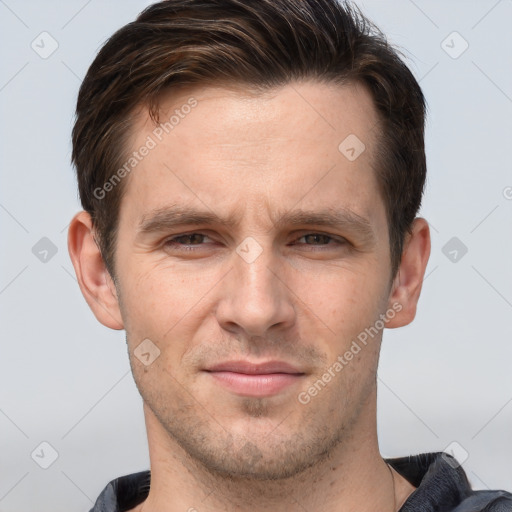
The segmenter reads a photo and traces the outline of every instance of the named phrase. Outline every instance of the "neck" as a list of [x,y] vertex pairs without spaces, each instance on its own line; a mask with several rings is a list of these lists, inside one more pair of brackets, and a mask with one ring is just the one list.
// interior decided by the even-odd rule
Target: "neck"
[[306,510],[321,510],[325,512],[395,512],[414,488],[395,472],[391,472],[379,453],[376,429],[376,394],[372,393],[369,406],[365,408],[349,433],[344,434],[343,439],[324,459],[294,477],[272,481],[227,477],[213,473],[189,456],[166,432],[146,405],[145,412],[151,463],[151,488],[147,500],[137,509],[146,512],[216,512],[220,510],[243,512],[302,512]]

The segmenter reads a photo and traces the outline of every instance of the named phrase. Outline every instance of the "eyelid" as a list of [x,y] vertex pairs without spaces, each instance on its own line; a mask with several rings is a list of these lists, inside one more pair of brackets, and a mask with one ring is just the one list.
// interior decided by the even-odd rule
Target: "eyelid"
[[[164,244],[171,242],[175,242],[175,239],[188,236],[199,235],[209,239],[212,240],[211,236],[205,232],[199,231],[193,231],[189,232],[183,233],[173,235],[165,238],[163,241]],[[189,244],[193,246],[199,246],[204,244]],[[176,242],[179,246],[180,245],[186,246],[188,244],[183,244]]]
[[298,235],[294,235],[294,240],[297,240],[306,236],[313,235],[318,235],[327,237],[336,242],[341,243],[349,243],[349,241],[344,237],[340,235],[336,235],[331,233],[320,231],[311,230],[307,231],[308,230],[301,230]]

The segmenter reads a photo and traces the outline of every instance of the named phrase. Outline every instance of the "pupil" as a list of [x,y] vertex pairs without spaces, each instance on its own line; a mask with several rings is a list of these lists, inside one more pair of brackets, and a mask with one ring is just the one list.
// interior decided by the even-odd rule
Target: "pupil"
[[314,242],[321,243],[326,243],[326,235],[314,234],[316,235],[307,235],[307,238],[309,242],[311,242],[316,243]]

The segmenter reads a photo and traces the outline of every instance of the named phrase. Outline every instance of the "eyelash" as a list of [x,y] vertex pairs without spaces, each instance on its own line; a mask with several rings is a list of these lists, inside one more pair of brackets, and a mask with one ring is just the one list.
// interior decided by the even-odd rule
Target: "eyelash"
[[[175,241],[178,239],[186,237],[191,237],[198,235],[208,238],[208,235],[198,232],[188,233],[174,236],[164,241],[164,245],[168,247],[170,246],[182,251],[194,251],[199,250],[200,247],[204,245],[203,243],[199,244],[183,244]],[[315,236],[326,237],[328,240],[336,243],[334,244],[329,243],[325,244],[302,244],[307,246],[314,247],[325,248],[330,245],[336,245],[340,246],[345,245],[348,243],[345,239],[336,237],[320,232],[311,232],[300,236],[297,240],[310,236]]]

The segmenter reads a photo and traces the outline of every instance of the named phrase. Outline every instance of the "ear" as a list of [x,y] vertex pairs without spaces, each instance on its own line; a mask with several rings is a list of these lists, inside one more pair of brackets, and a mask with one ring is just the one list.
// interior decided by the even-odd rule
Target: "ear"
[[430,254],[431,247],[429,226],[426,220],[422,218],[416,218],[413,223],[412,231],[406,238],[399,268],[395,277],[391,290],[387,306],[397,312],[395,316],[386,322],[386,328],[394,328],[407,325],[414,319],[426,268]]
[[91,216],[86,211],[81,211],[74,216],[70,224],[68,232],[68,249],[82,294],[99,322],[112,329],[120,330],[124,328],[115,285],[106,267],[95,239]]

